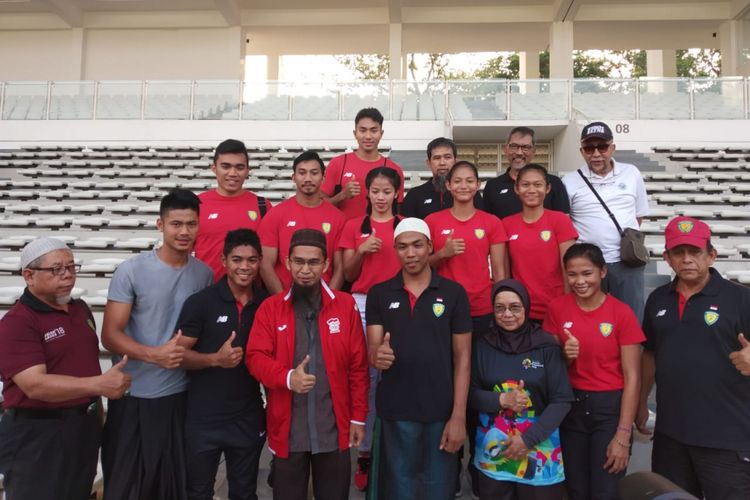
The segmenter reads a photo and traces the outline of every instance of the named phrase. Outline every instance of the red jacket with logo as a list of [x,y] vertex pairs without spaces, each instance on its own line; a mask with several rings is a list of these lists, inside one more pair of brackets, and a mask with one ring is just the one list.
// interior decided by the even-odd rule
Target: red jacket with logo
[[[349,447],[349,423],[365,424],[368,408],[367,396],[369,385],[368,364],[360,314],[352,297],[348,294],[331,290],[325,282],[321,281],[322,306],[318,318],[321,346],[330,386],[332,400],[338,431],[339,449],[344,450]],[[267,424],[269,449],[281,458],[288,457],[288,441],[291,423],[292,392],[287,385],[288,374],[293,368],[296,328],[291,289],[263,301],[256,314],[247,345],[245,362],[251,374],[267,388]]]

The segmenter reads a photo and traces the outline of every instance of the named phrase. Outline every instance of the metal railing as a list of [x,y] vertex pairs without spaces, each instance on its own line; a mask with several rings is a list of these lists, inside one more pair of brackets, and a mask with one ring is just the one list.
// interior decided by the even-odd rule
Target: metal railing
[[333,83],[306,82],[172,81],[0,81],[0,120],[324,120],[352,120],[360,108],[372,106],[379,108],[389,120],[449,121],[568,120],[574,117],[622,119],[729,119],[750,119],[748,79],[739,77],[721,78],[676,78],[533,80],[383,81],[368,81]]

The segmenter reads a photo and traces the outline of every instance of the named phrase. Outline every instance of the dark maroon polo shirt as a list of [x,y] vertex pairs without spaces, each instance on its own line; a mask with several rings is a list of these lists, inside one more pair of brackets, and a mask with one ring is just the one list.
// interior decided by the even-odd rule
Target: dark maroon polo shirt
[[49,403],[29,398],[12,380],[15,375],[33,366],[45,364],[47,373],[80,377],[101,375],[99,360],[99,345],[93,316],[85,302],[79,299],[71,300],[67,312],[52,308],[40,300],[26,289],[20,299],[0,321],[0,373],[4,386],[3,392],[5,408],[64,408],[88,403],[92,399],[88,397],[55,403]]

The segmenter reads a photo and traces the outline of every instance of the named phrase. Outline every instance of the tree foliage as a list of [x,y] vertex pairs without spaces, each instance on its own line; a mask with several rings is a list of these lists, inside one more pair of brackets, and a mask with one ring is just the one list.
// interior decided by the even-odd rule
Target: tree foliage
[[677,76],[682,77],[716,77],[721,75],[721,58],[720,51],[716,49],[685,49],[676,51]]
[[355,74],[356,77],[363,80],[387,80],[389,76],[390,60],[388,54],[358,54],[356,55],[345,55],[335,56],[336,60]]

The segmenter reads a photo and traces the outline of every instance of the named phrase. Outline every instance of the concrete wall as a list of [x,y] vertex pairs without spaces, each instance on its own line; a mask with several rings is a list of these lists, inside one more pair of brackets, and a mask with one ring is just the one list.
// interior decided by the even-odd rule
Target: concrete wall
[[73,43],[73,30],[11,31],[0,31],[0,80],[76,80],[80,79],[77,69],[78,64],[73,63],[74,50]]

